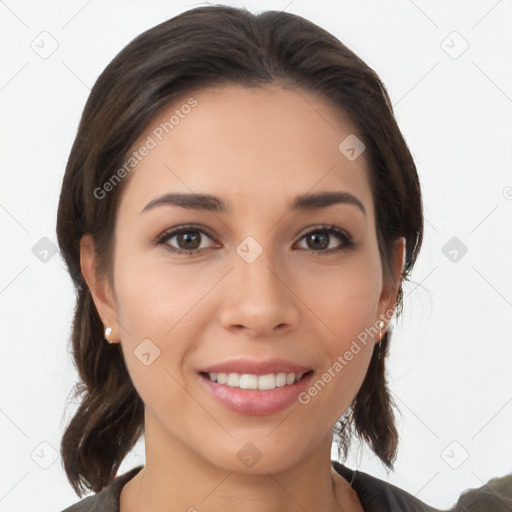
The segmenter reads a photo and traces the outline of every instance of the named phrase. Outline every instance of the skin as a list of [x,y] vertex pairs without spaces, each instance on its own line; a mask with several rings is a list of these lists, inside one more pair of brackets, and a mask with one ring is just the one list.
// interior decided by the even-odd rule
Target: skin
[[[272,85],[260,90],[228,85],[193,93],[199,104],[136,166],[121,196],[116,225],[111,280],[103,278],[96,270],[93,240],[87,235],[81,240],[81,266],[105,327],[112,326],[111,340],[119,341],[133,383],[145,404],[145,468],[122,489],[121,512],[235,510],[239,512],[326,511],[362,511],[358,498],[347,482],[331,468],[332,429],[357,394],[367,370],[378,333],[306,406],[298,403],[274,414],[259,416],[236,413],[219,404],[199,382],[197,371],[209,365],[242,356],[255,359],[283,358],[313,369],[317,380],[360,334],[394,306],[405,254],[405,238],[396,241],[392,280],[385,282],[377,244],[374,209],[365,154],[350,162],[337,147],[353,130],[326,100],[304,91],[294,91]],[[167,192],[208,193],[221,197],[231,208],[226,214],[162,205],[140,213],[150,201]],[[192,223],[209,228],[213,236],[201,235],[201,245],[194,255],[175,254],[152,242],[169,228]],[[367,215],[351,204],[337,204],[314,211],[291,211],[289,205],[296,195],[323,191],[348,191],[363,203]],[[327,251],[344,246],[344,242],[329,234],[327,248],[318,249],[308,236],[320,224],[334,225],[352,235],[354,247],[338,252]],[[147,337],[160,349],[160,356],[147,367],[133,354],[136,347]],[[264,249],[261,255],[249,264],[234,250],[249,235]],[[243,465],[236,454],[249,441],[263,454],[253,468]],[[169,118],[177,107],[173,105],[159,114],[134,146],[139,147],[155,126]],[[167,247],[187,249],[176,235],[167,241]]]

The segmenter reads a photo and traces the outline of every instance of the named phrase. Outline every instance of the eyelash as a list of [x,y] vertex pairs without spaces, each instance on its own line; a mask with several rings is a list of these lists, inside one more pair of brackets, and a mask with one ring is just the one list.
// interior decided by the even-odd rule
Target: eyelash
[[[322,250],[317,251],[310,249],[304,249],[310,252],[314,253],[319,256],[325,256],[352,249],[355,245],[351,236],[343,230],[331,225],[319,225],[302,235],[299,240],[303,239],[307,236],[317,232],[323,232],[334,236],[343,243],[342,247],[336,249]],[[159,246],[164,245],[166,250],[176,254],[191,255],[196,254],[202,249],[188,250],[179,249],[169,246],[167,243],[171,238],[184,232],[191,231],[199,232],[213,240],[212,235],[202,228],[194,225],[184,225],[164,232],[155,240],[155,244]]]

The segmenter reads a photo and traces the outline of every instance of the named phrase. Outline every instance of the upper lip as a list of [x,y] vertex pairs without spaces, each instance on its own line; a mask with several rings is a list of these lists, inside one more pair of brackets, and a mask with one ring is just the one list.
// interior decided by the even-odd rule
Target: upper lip
[[245,359],[237,359],[235,360],[227,361],[203,368],[199,372],[210,373],[229,373],[248,374],[261,375],[283,373],[305,374],[312,369],[283,359],[269,359],[260,361]]

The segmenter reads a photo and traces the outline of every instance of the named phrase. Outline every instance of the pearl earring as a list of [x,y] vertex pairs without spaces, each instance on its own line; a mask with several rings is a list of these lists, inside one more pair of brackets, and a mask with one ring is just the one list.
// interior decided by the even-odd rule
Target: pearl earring
[[381,331],[384,326],[384,322],[381,320],[380,319],[377,323],[377,325],[379,329],[379,335],[380,339],[382,339],[382,335]]
[[109,340],[109,337],[112,332],[112,328],[111,327],[107,327],[105,330],[105,339],[106,339],[108,343],[113,343],[113,342]]

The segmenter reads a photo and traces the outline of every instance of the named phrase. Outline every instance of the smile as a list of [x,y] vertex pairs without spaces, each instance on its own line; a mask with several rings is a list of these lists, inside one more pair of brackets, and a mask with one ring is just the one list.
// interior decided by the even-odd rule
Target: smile
[[312,370],[298,374],[293,373],[287,374],[282,372],[275,374],[268,374],[262,375],[229,373],[199,372],[200,383],[205,387],[208,394],[218,403],[230,410],[240,414],[258,416],[273,414],[299,402],[298,397],[308,386],[313,374]]

